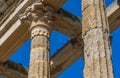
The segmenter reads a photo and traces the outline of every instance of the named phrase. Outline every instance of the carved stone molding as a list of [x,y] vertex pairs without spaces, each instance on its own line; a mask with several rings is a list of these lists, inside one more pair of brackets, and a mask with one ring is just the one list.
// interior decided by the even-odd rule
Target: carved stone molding
[[49,6],[45,6],[41,3],[34,3],[32,6],[28,7],[24,13],[20,15],[20,19],[22,23],[26,21],[30,23],[31,24],[31,28],[32,27],[39,23],[40,22],[44,22],[41,24],[48,24],[50,26],[54,25],[53,24],[54,19],[53,14],[55,14],[54,9],[53,8]]
[[32,39],[31,43],[31,47],[30,62],[30,67],[29,71],[28,78],[50,78],[50,56],[49,52],[50,54],[49,38],[51,34],[52,28],[54,23],[54,19],[53,16],[55,13],[53,8],[49,6],[45,5],[44,5],[40,2],[38,1],[40,0],[35,1],[32,6],[28,7],[25,12],[21,15],[20,16],[21,18],[20,19],[22,23],[26,23],[27,22],[30,26],[31,39]]
[[31,34],[31,38],[34,38],[36,36],[44,36],[48,38],[50,37],[49,32],[50,34],[50,30],[47,30],[50,28],[45,28],[45,26],[41,27],[42,26],[36,26],[32,28]]
[[[22,23],[26,23],[30,25],[31,37],[32,38],[39,35],[43,35],[49,37],[48,32],[44,31],[43,32],[44,27],[49,31],[50,34],[51,32],[51,31],[53,28],[55,24],[54,23],[54,17],[53,16],[55,13],[53,8],[49,6],[46,6],[39,2],[40,3],[37,2],[32,5],[33,6],[28,7],[24,13],[20,15],[20,19]],[[41,27],[42,25],[43,27],[43,28]]]

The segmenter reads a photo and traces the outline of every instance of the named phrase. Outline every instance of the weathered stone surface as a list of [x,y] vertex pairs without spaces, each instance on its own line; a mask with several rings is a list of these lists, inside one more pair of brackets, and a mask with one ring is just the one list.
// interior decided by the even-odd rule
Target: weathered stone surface
[[102,0],[98,1],[100,0],[83,0],[82,3],[83,4],[82,7],[83,5],[82,9],[83,11],[87,9],[86,8],[90,7],[88,6],[99,5],[104,5],[103,1]]
[[[9,33],[4,32],[7,36],[7,42],[4,43],[4,46],[2,44],[2,47],[0,45],[1,54],[2,56],[0,58],[2,62],[5,62],[10,55],[12,54],[11,52],[15,51],[17,49],[16,46],[18,47],[29,38],[31,36],[28,36],[28,30],[26,34],[26,31],[28,26],[25,28],[19,26],[20,25],[22,25],[18,22],[20,20],[16,20],[18,21],[14,24],[16,25],[16,27],[18,26],[19,27],[14,30],[14,34],[10,33],[12,34],[12,37]],[[79,33],[78,31],[82,32],[81,31],[81,27],[77,27],[77,26],[81,26],[79,18],[78,20],[77,18],[78,22],[76,22],[76,19],[72,16],[67,13],[61,11],[61,13],[59,10],[58,14],[54,15],[54,18],[56,19],[51,19],[58,23],[59,24],[55,29],[71,37],[72,38],[77,37]],[[34,20],[35,22],[32,22],[32,25],[34,25],[30,28],[34,28],[36,29],[32,32],[35,34],[32,34],[31,38],[38,37],[34,40],[34,44],[32,44],[38,46],[42,46],[46,47],[47,46],[47,42],[44,43],[44,38],[46,42],[46,39],[44,37],[40,37],[42,36],[40,35],[45,36],[46,33],[45,33],[40,30],[39,29],[39,25],[42,30],[47,29],[48,29],[48,26],[46,27],[48,20],[47,22],[46,17],[44,21],[43,22],[41,18],[41,20],[36,22],[35,19],[36,21],[36,17]],[[112,31],[118,27],[119,23],[119,14],[116,14],[120,12],[119,7],[120,6],[116,6],[116,3],[114,7],[112,7],[112,11],[110,10],[106,12],[108,12],[108,16],[110,21],[112,20],[111,24],[110,25],[112,26],[110,26],[112,30],[110,31]],[[90,23],[86,24],[85,30],[86,32],[84,33],[89,33],[89,31],[91,31],[90,33],[92,33],[91,29],[97,28],[101,28],[101,25],[98,25],[95,20],[94,23],[92,23],[93,21],[91,20],[97,19],[93,17],[95,13],[93,11],[91,14],[86,16],[92,19],[90,19],[86,20],[92,22]],[[11,26],[10,30],[11,29],[15,27],[12,27],[12,23],[13,25],[15,21],[14,20],[18,19],[18,17],[19,13],[17,14],[14,13],[13,15],[15,16],[14,19],[11,19],[11,18],[6,21],[10,21],[9,20],[12,22],[8,22],[4,24],[3,23],[6,32]],[[65,57],[67,58],[59,62],[63,66],[57,67],[57,65],[55,69],[58,70],[57,74],[62,71],[71,64],[66,64],[61,62],[64,62],[70,58]],[[90,1],[91,0],[87,0],[85,7],[84,11],[88,11],[89,12],[89,10],[85,10],[87,8],[90,6],[93,8],[95,7],[91,6],[93,3],[94,1],[93,0],[91,4]],[[71,61],[67,61],[67,63],[73,63],[74,60],[75,62],[75,59],[80,57],[80,53],[76,53],[71,59],[73,60]],[[37,49],[37,52],[35,49],[35,55],[33,52],[33,54],[38,57],[33,58],[36,59],[43,59],[38,56],[41,50]],[[72,48],[68,49],[70,48],[66,49],[69,51],[71,49],[71,53],[73,53],[74,52],[73,48],[74,47],[70,44],[69,44]],[[101,58],[101,61],[102,59],[104,64],[106,58]],[[49,3],[49,1],[52,2],[55,2],[52,0],[53,1],[47,0],[43,0]],[[98,59],[95,59],[94,62],[98,62]],[[111,61],[110,58],[108,60],[111,65]],[[12,44],[14,43],[14,46],[13,45],[11,49],[11,44]],[[22,35],[23,37],[19,39],[19,37]],[[63,69],[59,70],[58,69],[60,68],[63,67]],[[4,39],[3,36],[0,40],[2,40]],[[27,7],[29,5],[23,4]],[[41,8],[42,10],[46,11],[45,9]],[[17,42],[13,43],[15,39]],[[5,45],[7,49],[4,48],[1,48],[4,47]],[[11,42],[9,45],[6,43]],[[37,12],[38,15],[41,12]],[[49,37],[49,34],[47,34],[47,37]],[[69,55],[67,56],[69,57],[73,54]],[[110,65],[110,69],[108,70],[112,70]],[[14,1],[12,0],[6,0],[9,1]],[[109,52],[108,50],[108,55],[110,55]],[[1,29],[4,27],[2,25]],[[20,34],[20,32],[21,30],[22,34]],[[43,44],[36,43],[39,42]],[[74,48],[76,48],[76,46],[75,44]],[[55,63],[58,65],[60,65],[60,64]],[[39,1],[41,0],[37,0],[35,1]],[[23,22],[24,26],[26,26]],[[77,52],[78,51],[75,49],[76,51],[74,51]],[[98,6],[97,8],[94,9],[98,9]],[[91,9],[90,13],[92,11],[92,10]],[[109,44],[109,41],[108,43],[105,44]],[[30,0],[28,1],[32,2]],[[95,1],[98,2],[98,0]],[[52,6],[53,3],[51,3]],[[98,4],[96,3],[94,3],[94,4]],[[44,16],[44,15],[45,14],[41,15]],[[33,17],[35,15],[31,16]],[[40,15],[39,19],[41,17]],[[97,22],[99,22],[98,19]],[[8,24],[9,26],[9,27],[7,26]],[[18,32],[16,33],[15,33],[16,31]],[[87,35],[85,34],[84,34],[85,36]],[[22,42],[22,43],[20,42],[21,40]],[[68,54],[66,53],[65,53],[66,55]],[[63,56],[65,55],[63,54],[62,54]],[[112,56],[107,56],[110,57],[111,57]],[[36,66],[38,64],[37,62]],[[90,17],[92,16],[93,18]],[[38,21],[38,16],[37,19]],[[17,25],[16,24],[20,24],[18,25]],[[90,27],[88,26],[91,25]],[[95,29],[98,30],[100,29]],[[1,30],[0,32],[1,35]],[[39,39],[38,41],[36,40]],[[97,68],[99,67],[94,67]],[[32,13],[34,14],[36,13]],[[118,22],[116,22],[117,20]],[[37,28],[36,26],[37,24]],[[21,27],[22,29],[20,29]],[[25,41],[23,41],[24,39]],[[81,43],[80,45],[82,45]],[[9,50],[8,48],[9,46]],[[107,48],[109,48],[108,46]],[[40,55],[42,55],[41,53]],[[97,66],[96,64],[95,66]],[[99,75],[96,77],[98,77]],[[21,12],[21,9],[20,10]]]
[[4,62],[6,63],[0,63],[0,74],[1,76],[2,74],[3,78],[27,78],[28,72],[27,68],[23,67],[21,64],[17,64],[13,62],[9,61]]
[[[105,12],[105,9],[103,4],[103,0],[83,0],[83,19],[82,21],[83,25],[82,30],[84,42],[84,56],[85,62],[84,77],[87,78],[114,78],[113,73],[112,65],[111,60],[111,51],[110,47],[109,32],[110,34],[109,30],[109,27]],[[84,2],[89,2],[87,3]]]
[[31,47],[30,62],[30,66],[29,71],[28,78],[50,78],[50,53],[49,55],[50,49],[49,42],[49,38],[51,34],[52,26],[53,25],[52,18],[53,15],[51,14],[54,14],[54,9],[51,8],[53,7],[48,6],[44,6],[43,4],[39,2],[35,2],[32,6],[27,9],[25,13],[21,15],[21,22],[27,22],[31,25],[30,29],[32,42],[31,43]]
[[[42,33],[41,35],[33,37],[31,47],[30,66],[29,74],[28,78],[50,78],[50,66],[49,61],[50,63],[49,59],[50,61],[49,50],[49,38],[48,37],[43,35]],[[42,28],[43,31],[41,32],[45,32],[45,33],[49,31],[44,31]]]

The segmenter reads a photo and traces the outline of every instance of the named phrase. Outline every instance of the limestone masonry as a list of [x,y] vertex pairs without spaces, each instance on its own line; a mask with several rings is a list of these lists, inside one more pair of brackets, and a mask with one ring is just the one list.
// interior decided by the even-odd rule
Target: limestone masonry
[[[116,0],[107,8],[105,8],[104,3],[105,5],[104,0],[82,0],[82,12],[83,18],[81,19],[78,17],[68,12],[61,8],[64,3],[68,1],[66,0],[0,0],[0,78],[51,78],[55,78],[72,64],[77,60],[82,57],[85,63],[84,71],[84,78],[114,78],[113,67],[112,69],[111,49],[110,42],[111,44],[110,33],[116,29],[120,26],[120,0]],[[30,63],[30,67],[29,70],[19,64],[17,64],[8,60],[8,59],[23,43],[29,39],[30,37],[31,41]],[[71,38],[71,40],[59,50],[51,57],[50,56],[50,37],[52,33],[53,29]],[[79,9],[81,8],[77,8],[75,9]]]

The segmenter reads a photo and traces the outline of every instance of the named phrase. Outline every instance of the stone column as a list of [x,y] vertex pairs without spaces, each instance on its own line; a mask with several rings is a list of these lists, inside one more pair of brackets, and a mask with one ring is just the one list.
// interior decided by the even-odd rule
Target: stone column
[[50,78],[50,56],[49,51],[50,53],[49,48],[49,40],[50,32],[51,32],[48,26],[42,22],[39,21],[37,24],[33,25],[33,27],[31,27],[31,38],[32,40],[31,45],[31,49],[30,64],[29,74],[28,78]]
[[28,78],[50,78],[50,50],[49,41],[51,33],[52,27],[53,22],[52,24],[53,17],[52,14],[53,10],[54,11],[52,7],[48,6],[44,6],[42,3],[38,2],[39,3],[35,3],[30,7],[28,8],[24,14],[21,15],[23,15],[21,19],[23,19],[20,21],[24,21],[26,19],[29,23],[31,27],[30,26],[31,40],[31,47],[30,62],[30,66],[29,71]]
[[[32,38],[31,47],[30,63],[29,75],[28,78],[50,78],[50,53],[49,55],[50,51],[49,40],[50,39],[51,29],[49,22],[50,22],[49,19],[49,18],[45,12],[44,12],[45,10],[41,4],[38,6],[37,7],[35,4],[34,7],[34,8],[36,11],[33,13],[31,13],[30,18],[32,15],[33,21],[32,19],[31,30],[31,40]],[[38,8],[37,11],[35,8],[35,5],[36,6],[36,8]],[[40,6],[41,6],[39,9],[38,7]],[[40,10],[41,9],[43,10]]]
[[83,18],[82,23],[83,25],[82,30],[82,34],[84,42],[84,55],[85,63],[84,74],[84,78],[114,78],[113,73],[113,71],[111,59],[111,50],[109,37],[110,31],[109,33],[109,28],[108,21],[106,17],[105,9],[104,4],[104,0],[83,0],[82,3]]

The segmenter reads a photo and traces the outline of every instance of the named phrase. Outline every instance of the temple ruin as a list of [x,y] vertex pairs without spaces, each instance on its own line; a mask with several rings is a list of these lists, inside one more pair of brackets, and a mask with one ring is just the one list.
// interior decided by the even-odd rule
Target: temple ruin
[[[82,12],[83,18],[81,19],[78,17],[72,14],[61,8],[62,6],[68,0],[0,0],[0,72],[1,78],[55,78],[62,72],[66,69],[78,59],[83,58],[85,63],[84,74],[84,78],[114,78],[114,77],[111,58],[111,48],[110,43],[111,43],[109,35],[112,32],[120,26],[120,0],[116,0],[107,8],[105,8],[104,1],[105,0],[82,0]],[[15,63],[9,60],[8,60],[11,55],[24,43],[29,39],[31,39],[30,66],[29,70],[21,65]],[[55,30],[71,38],[71,40],[52,56],[50,58],[50,46],[49,41],[51,34],[53,30]],[[15,74],[16,75],[11,75],[11,74]],[[79,9],[81,8],[76,8]]]

